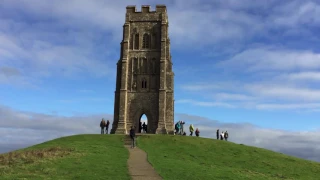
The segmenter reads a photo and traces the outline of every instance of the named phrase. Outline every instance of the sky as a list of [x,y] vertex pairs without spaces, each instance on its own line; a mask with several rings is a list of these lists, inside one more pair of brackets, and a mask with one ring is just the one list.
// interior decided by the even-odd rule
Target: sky
[[[320,23],[320,2],[309,0],[269,0],[265,1],[245,0],[200,0],[163,0],[162,4],[167,6],[172,59],[175,76],[175,121],[182,120],[200,129],[200,136],[214,138],[217,127],[222,131],[228,130],[230,141],[264,148],[303,158],[320,162],[320,122],[318,118],[320,114],[320,35],[318,31]],[[66,135],[90,133],[100,133],[99,125],[101,118],[113,120],[113,112],[116,71],[116,64],[120,57],[120,44],[127,5],[136,5],[139,12],[141,5],[150,5],[153,11],[158,1],[68,0],[0,0],[0,153],[28,146]]]

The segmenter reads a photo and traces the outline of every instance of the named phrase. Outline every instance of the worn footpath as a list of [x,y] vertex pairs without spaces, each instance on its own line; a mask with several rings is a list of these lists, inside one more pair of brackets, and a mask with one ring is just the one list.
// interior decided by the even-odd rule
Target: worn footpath
[[125,146],[129,151],[130,155],[128,161],[127,160],[129,172],[133,180],[162,180],[161,176],[157,173],[147,159],[147,155],[144,151],[137,147],[133,148],[131,148],[131,141],[130,136],[127,136],[125,140]]

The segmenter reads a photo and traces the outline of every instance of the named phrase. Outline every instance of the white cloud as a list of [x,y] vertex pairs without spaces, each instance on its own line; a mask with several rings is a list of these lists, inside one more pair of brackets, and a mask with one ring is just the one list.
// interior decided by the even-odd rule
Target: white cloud
[[287,85],[282,85],[278,84],[274,85],[268,84],[254,84],[252,85],[248,84],[250,85],[245,85],[245,89],[246,89],[253,94],[267,98],[268,97],[274,97],[272,98],[300,101],[319,101],[320,99],[320,90],[304,88],[285,86]]
[[232,68],[233,71],[243,71],[243,70],[251,72],[255,72],[263,70],[277,70],[281,71],[296,70],[315,70],[320,69],[320,54],[309,51],[302,51],[294,50],[282,49],[278,47],[260,47],[262,48],[247,49],[237,54],[231,58],[218,64],[221,68]]
[[[49,1],[35,0],[31,2],[24,0],[3,0],[3,14],[0,18],[0,64],[17,69],[25,76],[31,76],[40,78],[56,75],[68,77],[85,73],[97,76],[104,76],[114,74],[115,68],[114,64],[118,58],[119,44],[121,37],[126,5],[135,3],[139,7],[145,1],[97,1],[93,0]],[[316,19],[304,21],[318,14],[318,4],[314,2],[295,1],[297,3],[277,3],[277,1],[259,2],[249,0],[239,3],[233,0],[205,3],[201,1],[179,1],[165,1],[168,9],[170,26],[169,30],[172,41],[172,47],[178,49],[182,43],[184,49],[190,47],[195,48],[194,44],[198,43],[198,47],[217,48],[226,44],[230,46],[242,46],[243,40],[249,41],[256,36],[263,36],[268,37],[269,29],[277,29],[276,25],[283,26],[283,21],[292,22],[288,20],[281,20],[282,17],[300,20],[291,21],[296,25],[303,23],[317,25]],[[319,55],[308,51],[302,53],[288,52],[283,53],[272,49],[255,49],[246,50],[232,58],[230,61],[238,61],[244,59],[245,63],[241,62],[239,67],[244,67],[248,64],[259,62],[256,66],[251,66],[249,70],[263,69],[267,66],[282,70],[302,67],[315,70],[319,65]],[[253,14],[252,10],[267,11],[271,14]],[[19,15],[22,11],[28,21],[22,21]],[[157,1],[149,1],[153,10]],[[277,59],[286,57],[287,61],[280,61]],[[15,64],[10,63],[14,58]],[[299,8],[298,12],[293,8]],[[28,64],[27,68],[23,64]],[[13,14],[9,12],[18,12]],[[231,51],[223,50],[230,53]]]
[[49,42],[43,42],[37,39],[36,33],[35,31],[33,35],[35,40],[29,42],[30,44],[29,48],[23,48],[24,44],[23,40],[24,36],[16,37],[6,35],[2,35],[0,39],[1,44],[0,49],[10,52],[10,56],[6,55],[1,57],[1,64],[6,65],[12,68],[13,64],[12,61],[14,61],[15,68],[19,68],[25,74],[30,74],[34,76],[38,76],[42,77],[46,76],[59,75],[70,76],[74,74],[85,73],[94,74],[99,76],[104,75],[109,72],[108,64],[93,58],[92,52],[90,48],[80,47],[82,46],[78,44],[70,45],[59,45],[53,44]]
[[177,103],[187,103],[198,106],[213,107],[224,107],[231,108],[235,107],[234,105],[226,103],[218,102],[214,102],[202,101],[198,101],[190,99],[181,99],[174,102]]
[[280,15],[277,15],[279,16],[273,18],[273,23],[277,24],[275,25],[280,25],[290,27],[295,27],[300,25],[309,24],[319,25],[320,23],[320,22],[317,17],[320,15],[320,6],[318,1],[292,1],[290,2],[284,6],[276,7],[275,9],[275,13]]
[[[300,87],[280,82],[276,83],[260,82],[251,83],[225,82],[219,88],[214,85],[209,84],[218,84],[214,81],[201,84],[189,84],[182,86],[182,89],[199,95],[196,97],[202,97],[207,99],[205,102],[199,102],[191,98],[187,100],[178,100],[177,103],[189,103],[195,105],[204,106],[205,104],[213,106],[225,107],[258,109],[271,110],[299,110],[310,111],[311,109],[318,109],[320,102],[320,90],[316,88],[312,88]],[[318,111],[313,110],[314,113]],[[210,99],[208,99],[209,95]]]
[[57,102],[68,103],[79,103],[83,102],[82,103],[86,101],[89,102],[87,101],[101,102],[105,102],[110,100],[111,99],[103,98],[89,97],[85,97],[83,98],[71,99],[67,99],[57,100]]
[[200,97],[212,97],[207,101],[218,101],[222,103],[230,104],[236,107],[245,108],[264,109],[299,110],[309,111],[312,109],[319,109],[315,104],[320,104],[320,86],[316,83],[320,78],[318,71],[320,68],[320,54],[311,51],[291,50],[282,48],[261,46],[257,48],[247,49],[226,60],[215,64],[212,71],[208,72],[207,77],[214,76],[219,70],[223,70],[224,75],[217,78],[209,78],[196,83],[192,82],[180,86],[182,90],[189,92],[196,93]]
[[76,116],[68,117],[61,116],[27,112],[17,111],[11,109],[6,107],[0,107],[1,118],[5,120],[0,121],[0,127],[5,128],[23,128],[33,130],[43,130],[74,133],[93,133],[98,129],[101,118],[112,119],[112,115],[107,114],[85,115]]
[[254,97],[242,94],[225,93],[218,93],[213,95],[213,98],[217,100],[227,100],[238,101],[242,101],[246,100],[247,101],[256,99]]
[[183,90],[195,91],[212,90],[220,90],[231,89],[235,86],[239,85],[239,82],[224,82],[213,80],[212,82],[194,83],[190,84],[186,84],[182,85],[179,87],[177,88],[181,88]]
[[284,80],[299,81],[320,81],[320,72],[316,71],[308,71],[310,72],[305,72],[293,73],[285,74],[279,77],[279,78],[283,78]]
[[257,104],[256,107],[258,109],[265,109],[269,110],[276,109],[309,109],[314,111],[314,110],[318,108],[320,109],[320,103],[300,103],[298,104]]

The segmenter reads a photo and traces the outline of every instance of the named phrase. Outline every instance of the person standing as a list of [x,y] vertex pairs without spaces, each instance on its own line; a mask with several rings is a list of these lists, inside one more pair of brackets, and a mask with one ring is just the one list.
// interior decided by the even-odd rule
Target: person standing
[[190,134],[190,136],[192,136],[194,131],[194,128],[192,123],[189,128]]
[[104,134],[104,129],[106,124],[104,119],[102,117],[101,123],[100,121],[101,134]]
[[180,124],[181,129],[180,134],[182,135],[184,132],[184,126],[185,122],[183,121],[181,121]]
[[199,137],[200,131],[199,132],[198,127],[195,132],[195,134],[198,138]]
[[146,128],[147,124],[146,126],[145,121],[142,125],[142,132],[145,133],[146,133],[146,132],[147,126]]
[[105,132],[107,134],[108,134],[108,130],[110,122],[108,119],[105,126],[106,127]]
[[178,121],[175,125],[175,130],[176,130],[175,134],[178,134],[180,130],[180,121]]
[[224,137],[227,142],[228,140],[228,134],[227,130],[224,134]]
[[130,132],[130,136],[132,143],[131,144],[131,148],[134,148],[135,146],[135,130],[133,126],[131,126]]
[[219,135],[220,137],[219,130],[218,128],[216,134],[217,140],[219,140]]
[[220,136],[220,140],[223,140],[224,136],[224,133],[223,130]]

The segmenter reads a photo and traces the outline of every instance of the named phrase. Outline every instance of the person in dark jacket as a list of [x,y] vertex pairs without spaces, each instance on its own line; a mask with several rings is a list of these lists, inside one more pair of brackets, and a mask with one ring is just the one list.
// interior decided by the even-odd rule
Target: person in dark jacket
[[110,122],[108,119],[105,126],[106,127],[105,132],[107,134],[108,134],[108,130]]
[[147,129],[147,126],[145,122],[144,122],[142,126],[143,133],[146,133]]
[[200,131],[199,132],[198,127],[195,132],[195,134],[198,138],[199,137]]
[[219,134],[220,136],[219,131],[219,130],[218,128],[216,134],[217,140],[219,140]]
[[131,126],[130,132],[130,136],[132,141],[131,148],[134,148],[135,146],[135,130],[133,126]]
[[227,130],[224,134],[224,138],[227,142],[228,140],[228,134]]
[[104,128],[106,124],[104,119],[102,119],[100,123],[101,130],[101,134],[104,134]]

